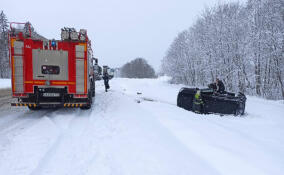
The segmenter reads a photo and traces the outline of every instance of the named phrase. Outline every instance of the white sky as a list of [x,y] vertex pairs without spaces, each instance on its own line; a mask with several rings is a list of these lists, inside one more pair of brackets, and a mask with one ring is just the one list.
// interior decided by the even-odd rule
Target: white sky
[[[33,25],[38,33],[50,39],[60,39],[60,29],[63,27],[73,27],[77,29],[84,28],[88,30],[88,34],[92,42],[95,57],[99,57],[99,65],[108,65],[112,67],[118,67],[137,57],[144,57],[157,70],[160,66],[160,62],[171,43],[178,33],[190,27],[206,6],[212,6],[220,2],[219,0],[75,0],[70,0],[66,1],[58,0],[19,0],[15,1],[9,0],[2,0],[0,10],[4,10],[4,12],[7,16],[9,21],[23,22],[30,21]],[[220,0],[223,2],[236,0]],[[245,2],[245,0],[240,0],[240,2]]]

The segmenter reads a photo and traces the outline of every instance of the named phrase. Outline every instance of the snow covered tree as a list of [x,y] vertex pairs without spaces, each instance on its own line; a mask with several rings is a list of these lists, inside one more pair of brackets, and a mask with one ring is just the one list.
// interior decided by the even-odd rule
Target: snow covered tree
[[227,90],[236,92],[240,91],[248,94],[261,96],[272,99],[284,99],[284,91],[283,87],[284,83],[283,73],[284,65],[283,57],[284,53],[284,4],[283,0],[249,0],[245,6],[238,3],[230,3],[220,4],[211,8],[206,9],[193,26],[179,34],[170,46],[162,62],[162,72],[174,78],[171,80],[175,83],[182,83],[193,86],[205,86],[215,80],[216,76],[224,81]]
[[276,98],[280,95],[279,91],[284,99],[284,94],[283,83],[284,79],[283,74],[283,50],[284,34],[283,11],[284,6],[283,1],[279,0],[249,0],[247,6],[249,13],[249,41],[249,48],[252,52],[251,53],[250,58],[254,64],[255,84],[256,95],[261,95],[270,98]]
[[120,68],[120,73],[122,77],[129,78],[154,78],[155,76],[155,72],[153,68],[147,62],[144,58],[136,58],[130,62],[123,65],[121,69]]
[[0,13],[0,78],[6,78],[10,77],[9,60],[8,40],[8,21],[6,16],[2,10]]

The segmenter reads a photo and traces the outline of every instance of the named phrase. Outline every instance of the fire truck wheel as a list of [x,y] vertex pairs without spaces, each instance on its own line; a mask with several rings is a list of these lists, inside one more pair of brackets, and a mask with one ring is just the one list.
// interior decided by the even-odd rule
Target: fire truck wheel
[[95,83],[92,83],[92,84],[91,92],[92,90],[91,94],[92,92],[92,97],[95,97]]
[[92,97],[95,97],[95,89],[93,89],[92,92]]
[[84,109],[86,110],[91,108],[92,104],[92,97],[91,92],[87,93],[89,94],[88,97],[88,104],[86,106],[82,107],[79,108]]

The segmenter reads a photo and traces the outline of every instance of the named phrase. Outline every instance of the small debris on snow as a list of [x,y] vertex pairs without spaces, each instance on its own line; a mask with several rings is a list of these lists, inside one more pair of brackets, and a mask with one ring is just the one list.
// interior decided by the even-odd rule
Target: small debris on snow
[[140,98],[145,101],[155,102],[156,100],[150,98],[144,97]]

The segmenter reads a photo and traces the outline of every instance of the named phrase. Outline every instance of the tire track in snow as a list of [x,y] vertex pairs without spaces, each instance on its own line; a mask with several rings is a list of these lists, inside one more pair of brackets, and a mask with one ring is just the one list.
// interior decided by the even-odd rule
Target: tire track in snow
[[[84,143],[83,148],[85,151],[77,150],[82,158],[81,161],[76,162],[75,166],[69,170],[68,174],[73,175],[91,175],[95,172],[102,175],[104,174],[108,174],[118,175],[122,174],[117,162],[114,161],[112,153],[108,150],[106,145],[108,145],[109,141],[113,138],[116,132],[117,132],[113,126],[114,125],[113,121],[111,117],[105,115],[109,109],[109,107],[115,106],[115,100],[113,96],[114,91],[110,91],[106,94],[103,89],[99,90],[96,96],[97,101],[95,103],[94,109],[90,115],[90,123],[85,131],[81,135],[83,139],[81,141]],[[86,150],[88,155],[82,156],[82,155],[86,154]]]
[[[59,135],[53,138],[50,143],[53,143],[49,147],[45,152],[41,152],[43,155],[39,161],[33,163],[37,164],[33,171],[28,174],[62,174],[57,172],[57,168],[52,169],[53,164],[49,162],[56,161],[60,163],[58,164],[63,164],[64,161],[61,162],[56,155],[60,154],[65,155],[71,157],[80,157],[77,159],[69,159],[70,167],[66,166],[66,171],[60,171],[63,172],[69,172],[66,174],[76,174],[74,170],[67,171],[73,167],[79,162],[77,162],[84,153],[81,152],[80,147],[87,149],[89,148],[83,145],[89,144],[92,147],[96,148],[93,154],[87,155],[83,159],[91,164],[97,159],[96,155],[107,162],[111,162],[107,160],[112,156],[105,153],[98,151],[104,149],[103,147],[96,144],[101,138],[97,138],[93,139],[88,137],[95,137],[98,135],[91,134],[93,129],[88,124],[90,121],[90,117],[92,110],[85,111],[79,110],[67,109],[62,109],[54,111],[29,111],[23,114],[20,114],[12,120],[6,122],[6,124],[10,124],[4,129],[9,133],[13,133],[12,129],[14,128],[17,129],[22,126],[28,129],[34,125],[37,125],[37,121],[44,119],[52,122],[54,126],[58,129]],[[103,110],[107,110],[104,105],[98,108],[94,106],[97,111],[94,113],[103,113]],[[85,165],[81,165],[87,170],[89,166],[88,163]],[[64,148],[68,148],[72,148],[70,150],[64,153]],[[24,173],[25,169],[19,170]],[[34,135],[38,135],[35,132]],[[53,173],[49,173],[53,171]],[[50,167],[47,166],[51,165]]]
[[[105,149],[100,144],[101,139],[98,135],[98,126],[105,127],[100,125],[104,123],[98,124],[94,122],[98,122],[97,117],[93,118],[91,123],[90,117],[98,114],[103,113],[102,108],[96,106],[97,104],[95,103],[92,109],[95,110],[83,111],[71,111],[76,113],[74,114],[63,116],[64,111],[59,111],[55,113],[57,114],[50,117],[50,118],[60,130],[60,135],[54,144],[45,155],[41,160],[37,168],[33,171],[32,175],[45,174],[69,174],[67,175],[76,174],[86,174],[91,164],[98,159],[102,159],[106,162],[110,162],[105,160],[112,156],[99,151]],[[63,167],[59,167],[53,162],[64,162]],[[105,131],[101,133],[105,136]],[[65,121],[69,124],[64,124]],[[61,120],[62,116],[64,118]]]
[[[2,149],[0,151],[1,156],[0,157],[0,162],[2,162],[0,166],[0,172],[3,171],[8,174],[29,174],[30,170],[34,165],[42,153],[50,143],[50,139],[55,133],[52,123],[47,117],[51,111],[44,111],[38,112],[33,112],[33,115],[28,116],[21,115],[28,118],[23,122],[17,122],[13,129],[10,128],[4,136],[7,137],[6,141],[6,145],[1,144]],[[50,129],[53,131],[45,132],[46,129]],[[33,164],[30,164],[29,161],[33,161]],[[35,116],[39,114],[42,114],[42,116]],[[22,117],[21,120],[25,120]]]
[[[13,119],[7,121],[2,123],[0,126],[0,135],[10,135],[14,136],[18,135],[18,132],[22,132],[23,130],[27,129],[37,122],[38,120],[39,119],[53,111],[47,110],[44,111],[28,111],[22,114],[21,113],[17,113],[16,117],[12,116],[13,118]],[[8,115],[9,116],[5,116],[6,118],[11,116],[12,115]]]
[[[105,116],[109,106],[115,105],[112,92],[105,93],[104,91],[99,89],[96,96],[96,100],[93,105],[92,111],[86,113],[80,117],[86,117],[85,122],[87,123],[82,123],[82,118],[77,116],[71,120],[67,127],[62,126],[57,119],[61,116],[57,116],[51,119],[61,127],[59,128],[65,128],[65,133],[58,139],[59,143],[51,150],[51,154],[47,154],[46,160],[42,160],[42,166],[38,166],[37,170],[33,172],[34,175],[49,174],[85,175],[94,172],[94,167],[96,174],[112,174],[117,175],[122,174],[119,167],[112,157],[112,155],[106,148],[106,144],[105,142],[111,139],[116,131],[113,127],[113,122],[109,116]],[[64,162],[64,168],[58,167],[52,163],[52,161],[59,162]],[[70,144],[68,150],[64,154],[64,150],[60,146]],[[74,130],[72,134],[67,134],[70,130]],[[61,156],[51,156],[56,154],[61,154]],[[69,158],[64,159],[60,158],[64,156]],[[77,131],[77,134],[73,133]],[[81,113],[76,114],[80,115]]]
[[[64,145],[64,141],[73,135],[76,134],[79,136],[86,124],[85,120],[84,118],[84,123],[82,123],[82,116],[88,116],[90,112],[91,111],[85,111],[78,109],[60,109],[53,114],[48,117],[48,118],[57,128],[59,132],[58,136],[55,140],[52,145],[46,152],[39,162],[37,166],[30,175],[46,174],[50,174],[51,169],[50,171],[47,167],[51,162],[56,161],[54,157],[61,152],[60,149],[62,149],[62,145]],[[82,125],[80,131],[76,127],[80,125]],[[72,145],[68,145],[66,146],[70,146]],[[76,131],[77,133],[73,132]]]

